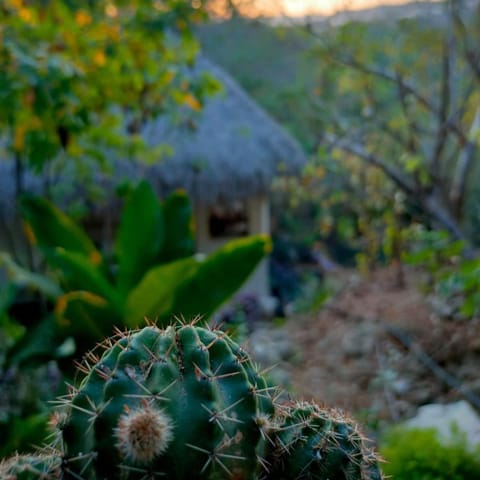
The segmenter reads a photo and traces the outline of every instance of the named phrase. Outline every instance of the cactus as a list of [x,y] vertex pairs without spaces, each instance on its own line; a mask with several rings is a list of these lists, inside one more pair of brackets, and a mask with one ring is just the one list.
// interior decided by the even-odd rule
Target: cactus
[[62,422],[59,448],[64,449],[66,461],[74,473],[86,479],[127,477],[140,478],[146,475],[180,479],[192,478],[192,472],[196,472],[197,478],[213,478],[227,474],[253,478],[258,468],[255,449],[262,447],[261,431],[257,425],[258,419],[272,415],[274,408],[265,382],[254,369],[247,355],[226,336],[191,324],[180,325],[162,330],[151,326],[135,332],[120,335],[99,359],[89,356],[94,365],[85,369],[86,376],[79,388],[67,402],[70,410],[69,417]]
[[270,457],[266,459],[270,465],[270,477],[280,480],[288,480],[301,478],[323,480],[329,479],[354,480],[358,479],[367,480],[382,480],[377,464],[377,458],[366,446],[366,441],[360,433],[357,425],[338,411],[322,408],[315,404],[303,402],[296,402],[291,404],[283,406],[280,413],[280,426],[275,437],[275,447],[270,452]]
[[162,478],[173,479],[300,479],[377,480],[381,478],[376,461],[364,447],[364,442],[353,423],[342,420],[313,404],[302,403],[283,406],[275,401],[272,390],[254,366],[245,351],[224,333],[189,323],[180,322],[162,330],[152,325],[140,330],[118,334],[105,342],[103,354],[90,353],[81,367],[85,376],[79,387],[60,401],[61,405],[53,420],[56,433],[46,452],[35,457],[16,457],[0,466],[0,477],[22,480],[133,480]]

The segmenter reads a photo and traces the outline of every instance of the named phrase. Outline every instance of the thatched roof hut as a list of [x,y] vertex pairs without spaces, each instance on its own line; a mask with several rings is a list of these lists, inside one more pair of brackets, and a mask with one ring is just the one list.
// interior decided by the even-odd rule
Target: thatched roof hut
[[145,131],[147,141],[154,143],[162,140],[174,146],[174,155],[155,167],[155,180],[160,190],[167,189],[177,186],[185,188],[195,200],[206,203],[227,199],[257,195],[268,190],[270,183],[275,176],[281,173],[296,173],[305,161],[304,155],[297,143],[287,133],[240,88],[238,84],[221,69],[206,59],[201,57],[198,70],[211,72],[223,85],[225,92],[209,100],[198,121],[196,130],[188,127],[179,128],[172,125],[164,118],[150,124]]
[[[173,147],[173,155],[167,156],[155,165],[146,165],[133,161],[119,161],[113,176],[98,174],[98,182],[107,187],[126,179],[148,178],[162,197],[176,188],[184,188],[196,202],[209,203],[257,195],[267,191],[272,179],[278,174],[291,174],[297,172],[305,161],[304,154],[292,137],[252,100],[236,82],[223,70],[202,55],[195,66],[195,73],[209,72],[223,84],[223,92],[209,99],[203,110],[190,121],[182,124],[173,122],[167,115],[147,124],[143,132],[145,140],[151,145],[168,144]],[[0,161],[0,208],[4,211],[10,211],[14,203],[14,162]],[[27,172],[25,180],[26,189],[41,193],[47,181],[44,176],[37,177]]]

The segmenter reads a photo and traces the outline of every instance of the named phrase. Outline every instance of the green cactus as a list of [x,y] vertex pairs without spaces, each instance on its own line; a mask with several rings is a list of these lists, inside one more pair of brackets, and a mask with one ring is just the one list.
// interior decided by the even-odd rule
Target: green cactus
[[[246,352],[223,332],[210,330],[191,323],[179,323],[162,330],[153,325],[133,332],[121,333],[105,342],[103,355],[89,354],[83,367],[85,376],[78,389],[73,389],[69,396],[60,400],[61,406],[53,420],[56,433],[46,456],[15,458],[4,465],[4,473],[14,480],[133,480],[162,478],[179,480],[186,479],[302,479],[375,480],[382,479],[375,460],[365,449],[363,440],[352,423],[340,420],[313,404],[279,405],[273,399],[272,391],[252,363]],[[30,476],[20,476],[26,470]]]
[[68,401],[70,413],[61,426],[60,448],[64,450],[66,463],[73,472],[85,479],[110,478],[142,478],[146,475],[180,479],[192,478],[192,472],[196,472],[196,478],[222,478],[227,474],[253,478],[258,468],[256,453],[262,442],[258,420],[273,415],[274,408],[265,382],[254,369],[247,355],[225,335],[190,324],[180,325],[163,330],[150,326],[138,331],[120,335],[99,360],[90,358],[94,363],[79,388]]
[[270,465],[270,477],[280,480],[305,479],[325,480],[329,479],[348,480],[381,480],[382,477],[378,468],[378,461],[373,452],[366,447],[366,441],[360,433],[356,424],[338,411],[322,408],[315,404],[303,402],[296,402],[282,407],[278,416],[281,418],[275,438],[275,447],[270,452],[270,456],[266,459]]

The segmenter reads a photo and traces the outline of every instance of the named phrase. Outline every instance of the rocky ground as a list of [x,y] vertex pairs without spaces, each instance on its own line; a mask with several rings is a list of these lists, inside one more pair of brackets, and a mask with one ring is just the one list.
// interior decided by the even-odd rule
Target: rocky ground
[[[250,349],[255,358],[263,365],[277,364],[270,374],[296,395],[349,411],[359,420],[375,428],[387,423],[397,422],[415,415],[420,405],[452,402],[465,398],[465,390],[480,398],[480,320],[454,320],[444,318],[433,309],[429,300],[421,291],[421,278],[413,271],[406,271],[404,286],[398,286],[395,270],[383,269],[363,278],[351,271],[336,273],[332,278],[336,294],[316,313],[292,315],[282,327],[274,327],[270,324],[258,324],[250,340]],[[413,342],[408,349],[405,345],[405,340]],[[448,386],[452,381],[457,387]]]

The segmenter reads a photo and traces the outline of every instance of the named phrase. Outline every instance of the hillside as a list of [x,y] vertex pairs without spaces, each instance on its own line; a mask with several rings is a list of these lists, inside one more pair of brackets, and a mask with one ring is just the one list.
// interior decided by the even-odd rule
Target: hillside
[[292,133],[308,149],[312,146],[313,140],[309,134],[308,121],[304,114],[308,108],[308,100],[310,93],[314,88],[316,66],[308,62],[307,55],[312,42],[300,29],[270,26],[263,22],[238,18],[222,22],[214,22],[197,30],[204,51],[207,55],[236,79],[251,96]]

